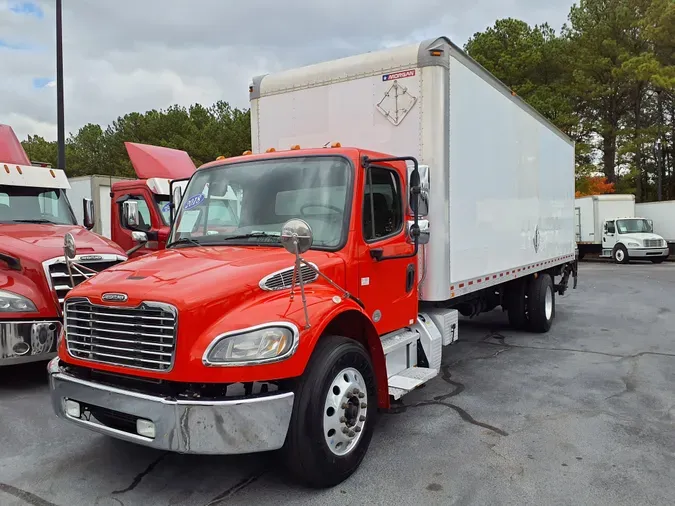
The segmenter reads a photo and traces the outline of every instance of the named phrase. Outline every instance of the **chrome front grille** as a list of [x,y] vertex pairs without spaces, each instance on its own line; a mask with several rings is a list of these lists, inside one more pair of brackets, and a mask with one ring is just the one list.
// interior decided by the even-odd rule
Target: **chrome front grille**
[[65,319],[66,340],[68,351],[72,356],[80,359],[139,369],[159,371],[169,371],[173,364],[175,351],[177,324],[177,312],[174,307],[166,304],[151,302],[145,302],[137,307],[114,307],[92,304],[86,299],[73,299],[66,302]]
[[[66,294],[73,288],[94,275],[94,274],[82,268],[81,272],[76,269],[72,269],[72,273],[74,285],[71,282],[67,266],[64,259],[55,259],[45,263],[45,270],[50,282],[52,288],[56,293],[60,304],[62,305]],[[76,262],[98,273],[106,269],[123,261],[122,259],[111,255],[107,255],[100,260],[92,261],[88,261],[76,260]]]
[[[267,276],[260,281],[259,286],[264,290],[273,291],[287,289],[292,287],[294,268],[292,267],[271,274]],[[305,264],[302,264],[300,270],[301,275],[304,283],[309,283],[314,281],[318,278],[318,274],[312,269]],[[294,283],[297,287],[299,280],[297,275]],[[316,269],[316,265],[312,264],[311,265]]]
[[663,245],[663,240],[659,239],[645,239],[644,242],[644,247],[649,248],[653,248],[662,247]]

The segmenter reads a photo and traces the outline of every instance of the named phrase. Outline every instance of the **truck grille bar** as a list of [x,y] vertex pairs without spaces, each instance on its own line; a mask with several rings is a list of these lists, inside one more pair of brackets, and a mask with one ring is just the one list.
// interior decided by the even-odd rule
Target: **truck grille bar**
[[115,307],[92,304],[88,299],[78,299],[67,300],[65,312],[65,332],[68,351],[73,357],[85,360],[132,368],[165,372],[171,369],[174,361],[177,325],[177,309],[167,304],[152,302],[144,302],[138,307]]
[[644,247],[651,248],[656,248],[664,246],[662,240],[660,239],[645,239],[644,242]]
[[[64,258],[57,258],[44,262],[44,269],[51,287],[55,292],[62,308],[65,296],[73,287]],[[89,260],[75,259],[76,262],[98,272],[100,272],[112,266],[122,262],[124,258],[113,255],[99,255],[96,260]],[[75,286],[95,275],[85,270],[81,273],[76,270],[72,271]]]

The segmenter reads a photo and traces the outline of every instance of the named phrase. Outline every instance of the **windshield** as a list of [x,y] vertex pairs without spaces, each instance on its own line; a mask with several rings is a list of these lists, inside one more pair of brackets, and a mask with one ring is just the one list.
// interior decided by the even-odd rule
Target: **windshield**
[[300,218],[308,222],[312,228],[314,237],[313,247],[321,249],[338,249],[343,241],[348,189],[351,178],[351,165],[345,158],[333,156],[314,156],[247,162],[220,166],[196,172],[188,186],[169,242],[180,241],[189,244],[280,244],[279,236],[283,224],[289,219]]
[[155,195],[154,197],[158,207],[160,209],[160,213],[163,221],[165,225],[168,225],[170,220],[170,197],[167,195]]
[[652,233],[653,229],[651,224],[648,220],[642,219],[626,219],[622,220],[617,220],[617,227],[619,234],[634,233]]
[[76,225],[77,223],[64,190],[26,187],[3,185],[0,189],[0,223],[50,223],[68,225]]

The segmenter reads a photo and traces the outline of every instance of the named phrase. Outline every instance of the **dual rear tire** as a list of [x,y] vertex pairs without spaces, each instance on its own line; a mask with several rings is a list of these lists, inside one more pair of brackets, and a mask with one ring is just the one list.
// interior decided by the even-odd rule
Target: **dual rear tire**
[[552,277],[547,273],[543,273],[531,278],[525,278],[513,281],[510,288],[507,292],[508,302],[508,315],[511,326],[518,330],[527,330],[537,333],[545,333],[550,330],[555,314],[555,295]]

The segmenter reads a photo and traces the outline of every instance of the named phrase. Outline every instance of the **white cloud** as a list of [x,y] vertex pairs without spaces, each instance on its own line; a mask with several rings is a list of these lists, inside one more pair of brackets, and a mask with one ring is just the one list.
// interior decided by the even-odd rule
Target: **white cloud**
[[[256,75],[442,35],[449,36],[461,46],[473,33],[483,30],[498,18],[513,17],[532,23],[548,22],[558,29],[565,20],[573,0],[416,0],[342,0],[286,0],[282,2],[251,0],[245,3],[232,0],[79,0],[63,3],[66,127],[70,133],[89,122],[106,125],[127,112],[164,108],[175,103],[187,106],[195,102],[207,104],[223,99],[238,107],[248,107],[247,89],[250,78]],[[0,116],[0,122],[11,124],[20,137],[37,133],[49,139],[56,139],[55,68],[55,17],[53,0],[38,0],[43,17],[14,14],[8,10],[9,2],[0,0]],[[51,80],[43,88],[34,89],[33,79],[46,77]],[[3,47],[2,42],[26,49],[20,50]]]

